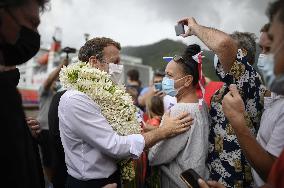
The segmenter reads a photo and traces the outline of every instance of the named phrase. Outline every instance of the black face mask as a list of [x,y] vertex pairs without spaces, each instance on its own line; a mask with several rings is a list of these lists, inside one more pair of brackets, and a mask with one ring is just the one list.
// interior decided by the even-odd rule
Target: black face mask
[[24,26],[21,26],[21,29],[19,33],[19,36],[15,44],[11,44],[5,43],[1,46],[1,49],[4,61],[4,65],[7,66],[12,66],[22,64],[26,62],[36,55],[36,54],[39,50],[40,46],[40,35],[36,32]]
[[12,66],[22,64],[26,62],[36,55],[36,54],[39,50],[40,46],[40,35],[36,32],[18,23],[17,19],[14,16],[10,11],[9,9],[5,9],[5,10],[11,17],[14,21],[14,22],[20,26],[20,30],[18,36],[18,38],[15,44],[10,44],[6,42],[1,46],[2,55],[4,60],[4,65],[8,66]]

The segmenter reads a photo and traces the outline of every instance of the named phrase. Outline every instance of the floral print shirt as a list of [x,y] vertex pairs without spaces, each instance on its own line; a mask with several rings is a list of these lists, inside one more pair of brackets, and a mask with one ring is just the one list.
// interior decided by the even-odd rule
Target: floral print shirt
[[210,127],[209,142],[209,151],[207,163],[210,171],[210,179],[218,181],[222,183],[227,187],[251,187],[254,185],[250,166],[241,149],[233,129],[223,112],[222,107],[222,100],[229,90],[230,84],[236,84],[245,105],[247,125],[255,136],[258,130],[263,109],[263,99],[266,89],[261,80],[260,76],[252,66],[248,62],[246,57],[247,55],[247,51],[243,49],[239,49],[235,60],[229,72],[225,73],[220,62],[217,63],[216,70],[217,74],[220,78],[225,83],[222,88],[213,95],[211,103],[210,115],[212,120]]

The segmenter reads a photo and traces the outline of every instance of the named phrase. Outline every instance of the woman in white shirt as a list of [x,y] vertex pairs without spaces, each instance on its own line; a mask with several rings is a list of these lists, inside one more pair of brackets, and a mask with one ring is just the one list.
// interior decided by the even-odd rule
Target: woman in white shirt
[[166,68],[166,76],[162,81],[163,91],[168,95],[177,97],[177,104],[170,109],[170,115],[173,117],[177,116],[183,112],[189,112],[194,119],[194,123],[188,131],[174,138],[168,139],[160,142],[151,148],[148,157],[149,157],[150,165],[154,166],[159,165],[161,172],[161,186],[164,188],[187,187],[185,183],[179,178],[181,172],[190,168],[194,169],[197,173],[203,177],[205,177],[207,173],[205,164],[208,148],[208,143],[209,125],[207,108],[205,103],[197,97],[196,89],[199,79],[198,63],[191,56],[200,52],[200,47],[197,45],[190,45],[186,51],[187,53],[183,56],[175,56],[171,62],[169,62]]

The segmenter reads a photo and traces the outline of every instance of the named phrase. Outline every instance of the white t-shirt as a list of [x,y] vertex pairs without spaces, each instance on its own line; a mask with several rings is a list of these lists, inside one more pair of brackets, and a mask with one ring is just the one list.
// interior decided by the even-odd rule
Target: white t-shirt
[[[258,142],[267,152],[276,157],[280,157],[279,156],[284,147],[284,96],[280,96],[272,92],[271,97],[264,97],[264,110],[263,114],[261,118],[260,127],[257,137]],[[264,185],[264,183],[255,170],[252,169],[252,172],[255,183],[257,187]]]
[[169,110],[170,108],[176,104],[177,104],[177,100],[176,97],[172,97],[172,96],[167,95],[163,97],[164,109],[165,112]]

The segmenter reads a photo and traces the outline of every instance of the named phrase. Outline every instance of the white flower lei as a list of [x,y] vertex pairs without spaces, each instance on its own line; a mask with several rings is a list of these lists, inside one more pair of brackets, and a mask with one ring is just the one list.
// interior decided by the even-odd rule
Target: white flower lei
[[[123,136],[133,134],[141,134],[141,128],[136,116],[137,112],[137,108],[133,104],[132,98],[125,90],[125,86],[119,86],[115,84],[111,81],[110,76],[107,72],[92,67],[87,63],[81,62],[77,62],[61,69],[60,76],[60,81],[63,87],[67,89],[71,89],[80,91],[84,93],[93,99],[101,108],[101,112],[108,121],[111,126],[118,134]],[[130,181],[134,179],[135,175],[134,167],[132,162],[127,162],[124,160],[119,163],[122,179]]]

